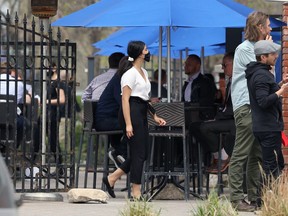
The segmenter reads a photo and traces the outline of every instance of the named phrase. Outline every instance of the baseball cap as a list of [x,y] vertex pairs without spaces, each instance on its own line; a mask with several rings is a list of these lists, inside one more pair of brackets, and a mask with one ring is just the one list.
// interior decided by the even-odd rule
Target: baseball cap
[[254,51],[256,56],[258,56],[262,54],[267,54],[275,52],[278,52],[280,50],[281,46],[277,44],[270,40],[260,40],[256,42],[254,46]]

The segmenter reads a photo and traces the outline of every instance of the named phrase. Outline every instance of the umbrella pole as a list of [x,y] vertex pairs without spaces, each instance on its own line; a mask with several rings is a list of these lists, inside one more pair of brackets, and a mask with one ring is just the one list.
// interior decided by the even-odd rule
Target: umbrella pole
[[167,41],[167,87],[168,101],[170,104],[171,100],[171,49],[170,44],[171,46],[170,28],[169,26],[166,27]]
[[179,100],[180,102],[182,97],[182,93],[183,77],[183,73],[182,68],[183,66],[182,61],[183,57],[182,54],[182,50],[178,51],[180,52],[179,55],[180,53],[179,57],[180,55],[180,67],[179,72],[180,72],[179,76],[180,74],[179,83]]
[[162,66],[162,36],[163,30],[161,26],[159,28],[159,47],[158,54],[159,52],[158,59],[158,97],[161,97],[161,86],[162,86],[161,82]]
[[201,66],[201,74],[204,74],[204,48],[202,45],[201,50],[201,63],[202,61]]

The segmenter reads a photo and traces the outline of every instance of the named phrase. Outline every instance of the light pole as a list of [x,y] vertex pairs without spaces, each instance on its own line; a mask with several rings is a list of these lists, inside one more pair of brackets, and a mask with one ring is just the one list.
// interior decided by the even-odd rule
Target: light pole
[[[55,16],[57,13],[58,4],[58,0],[31,0],[31,4],[32,14],[37,17],[39,17],[40,23],[42,22],[43,23],[44,31],[46,31],[46,37],[48,34],[49,22],[49,18]],[[47,73],[42,71],[43,75],[43,81],[42,106],[42,143],[42,150],[41,148],[42,154],[42,165],[46,164],[45,163],[46,143],[45,144],[46,134],[46,112],[47,106],[46,108],[47,92],[47,85],[46,81],[47,77]],[[63,201],[63,197],[59,194],[36,193],[31,193],[33,194],[23,194],[21,197],[22,199],[35,200]],[[43,56],[46,56],[47,52],[47,46],[43,46]],[[46,184],[41,184],[44,185]]]
[[[40,22],[40,24],[42,20],[44,31],[46,31],[46,37],[48,34],[49,22],[49,18],[55,16],[57,13],[58,4],[58,0],[31,0],[31,4],[32,14],[37,17],[39,17]],[[46,164],[45,163],[46,143],[45,145],[46,133],[46,113],[47,107],[46,103],[47,97],[47,84],[46,82],[47,76],[46,72],[43,73],[43,77],[44,83],[43,81],[42,104],[42,140],[41,144],[42,148],[41,147],[42,157],[42,165]],[[43,55],[46,56],[47,52],[47,46],[43,46]]]

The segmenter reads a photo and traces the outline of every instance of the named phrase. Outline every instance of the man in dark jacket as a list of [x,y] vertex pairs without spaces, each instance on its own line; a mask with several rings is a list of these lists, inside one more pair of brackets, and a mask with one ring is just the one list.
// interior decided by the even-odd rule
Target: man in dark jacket
[[279,175],[284,167],[284,161],[281,149],[281,132],[283,129],[282,104],[281,95],[283,92],[288,90],[288,83],[283,84],[281,87],[276,83],[274,75],[271,71],[273,65],[274,67],[281,46],[275,43],[271,40],[261,40],[255,43],[254,50],[257,62],[251,62],[247,65],[246,76],[249,93],[252,116],[253,132],[255,137],[259,142],[262,150],[263,162],[262,166],[265,173],[268,176],[272,174],[275,178]]
[[234,116],[231,98],[231,82],[233,67],[234,52],[226,53],[223,58],[222,63],[222,67],[225,74],[228,80],[226,87],[225,98],[223,106],[219,110],[216,114],[215,119],[213,120],[204,121],[200,126],[201,138],[201,144],[205,152],[213,152],[213,161],[211,166],[206,170],[213,173],[217,173],[218,163],[219,158],[218,157],[219,137],[219,133],[226,132],[230,134],[226,136],[225,143],[221,151],[221,161],[222,159],[221,168],[222,172],[226,170],[229,164],[229,159],[228,155],[231,155],[235,140],[235,132],[236,128],[235,127]]
[[[96,116],[96,129],[100,131],[121,130],[118,119],[118,113],[120,108],[121,102],[121,97],[120,76],[116,73],[112,78],[104,90],[99,100],[97,105]],[[108,154],[109,157],[114,163],[117,169],[121,163],[123,163],[127,155],[127,146],[125,141],[121,140],[122,136],[121,134],[117,135],[110,135],[109,137],[111,140],[111,145],[114,149],[109,151]]]
[[[215,85],[211,79],[202,74],[201,74],[200,70],[201,66],[201,60],[199,56],[192,54],[187,57],[187,58],[185,62],[185,72],[188,76],[188,78],[183,87],[182,92],[182,101],[193,103],[199,103],[200,106],[213,106],[215,100],[215,96],[216,92]],[[202,116],[200,117],[203,121],[204,120],[215,117],[213,116],[213,114],[208,114],[203,112]]]

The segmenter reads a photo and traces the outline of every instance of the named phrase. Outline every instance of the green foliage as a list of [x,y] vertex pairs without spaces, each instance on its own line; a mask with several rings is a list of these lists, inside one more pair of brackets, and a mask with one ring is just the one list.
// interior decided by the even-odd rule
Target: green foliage
[[191,212],[191,216],[234,216],[238,215],[238,214],[232,206],[230,202],[226,199],[222,200],[220,199],[215,191],[213,191],[209,194],[208,198],[209,199],[203,203],[205,204],[199,205],[198,204],[197,208],[192,210]]
[[128,201],[127,205],[125,207],[120,213],[121,216],[159,216],[161,212],[161,210],[160,208],[157,212],[150,203],[145,201],[139,201],[133,200],[135,201]]

